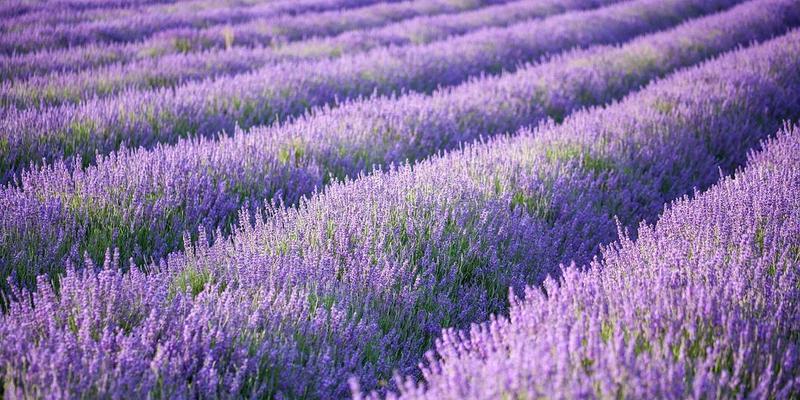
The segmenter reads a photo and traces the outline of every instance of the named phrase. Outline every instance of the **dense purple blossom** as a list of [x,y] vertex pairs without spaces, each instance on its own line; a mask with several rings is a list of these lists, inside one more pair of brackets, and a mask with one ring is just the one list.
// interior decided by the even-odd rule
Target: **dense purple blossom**
[[[371,5],[381,11],[401,11],[408,7],[392,5],[396,0],[375,4],[378,0],[282,0],[273,2],[268,2],[250,7],[223,7],[210,2],[205,10],[201,4],[175,5],[161,5],[136,12],[129,12],[116,18],[108,18],[105,10],[89,10],[83,21],[58,20],[52,21],[41,21],[40,16],[36,16],[30,21],[23,21],[17,26],[11,25],[6,33],[0,37],[0,53],[9,54],[17,52],[27,52],[38,49],[75,46],[87,43],[107,42],[125,42],[134,41],[165,30],[188,29],[210,25],[223,25],[210,28],[218,32],[231,24],[246,25],[256,29],[264,25],[269,26],[272,20],[299,19],[304,17],[292,15],[316,11],[327,11],[333,16],[338,16],[340,12],[350,12],[338,9]],[[457,3],[449,7],[447,2],[435,1],[428,9],[436,10],[438,5],[440,12],[451,12],[458,9]],[[313,31],[300,33],[299,35],[311,35],[319,33],[312,27],[307,27]],[[416,0],[422,3],[430,3],[432,0]],[[109,10],[116,15],[119,10]],[[413,5],[414,0],[404,2]],[[392,15],[384,15],[389,20]]]
[[[238,51],[245,51],[236,40],[235,33],[229,25],[224,25],[222,32],[218,26],[214,32],[202,28],[173,29],[155,34],[147,39],[128,43],[89,43],[81,47],[49,49],[29,53],[9,55],[0,55],[0,77],[17,79],[53,72],[74,72],[115,63],[126,63],[134,61],[146,61],[170,54],[179,58],[181,54],[189,54],[215,47],[232,48]],[[538,7],[541,13],[549,9],[552,13],[560,9],[570,9],[569,4],[604,4],[607,0],[572,0],[555,5],[553,0],[537,0],[531,4],[511,6],[511,10],[519,12],[517,17],[505,15],[508,10],[500,4],[478,8],[474,11],[479,15],[495,11],[498,15],[484,18],[488,25],[496,24],[503,25],[503,21],[514,21],[540,15],[529,9]],[[469,19],[470,12],[435,15],[421,15],[408,21],[429,20],[435,25],[443,25],[457,33],[462,29],[471,30],[469,25],[481,22]],[[271,55],[273,47],[281,48],[293,42],[273,43],[271,47],[260,42],[252,44],[250,57]],[[413,22],[410,27],[412,31],[404,33],[418,38],[421,28],[415,27]],[[420,7],[426,3],[422,1],[406,4],[412,7]],[[449,26],[461,22],[463,13],[465,28]],[[279,53],[290,58],[291,53],[304,53],[298,50]],[[369,9],[356,9],[353,13],[368,13]],[[316,14],[305,15],[306,19],[315,20]],[[353,46],[357,44],[352,39],[347,41],[347,45]],[[214,52],[213,56],[219,58],[224,51]],[[316,42],[324,38],[313,37],[308,41]],[[374,29],[361,29],[353,32],[371,31]],[[337,24],[328,17],[327,23]],[[470,8],[470,4],[463,4],[462,7]],[[374,30],[380,31],[381,27],[376,26]],[[343,38],[350,37],[344,32]]]
[[565,267],[562,279],[546,281],[542,287],[526,287],[524,299],[511,298],[512,307],[507,317],[498,317],[464,331],[446,330],[423,369],[426,384],[418,385],[413,379],[402,383],[402,398],[453,399],[626,397],[633,398],[796,398],[800,390],[800,192],[800,128],[788,128],[748,162],[748,168],[693,199],[684,198],[670,205],[655,225],[641,225],[636,241],[624,235],[620,242],[605,249],[602,258],[583,268]]
[[[618,47],[602,47],[567,53],[541,65],[530,65],[510,74],[480,79],[427,96],[419,94],[362,100],[321,111],[279,128],[261,128],[220,140],[185,141],[150,151],[127,151],[100,158],[98,165],[73,171],[61,164],[25,174],[20,186],[0,191],[0,207],[7,211],[0,219],[6,234],[0,240],[5,250],[0,259],[6,266],[0,273],[4,278],[15,271],[17,277],[30,283],[39,273],[61,270],[66,261],[80,261],[86,252],[99,263],[107,247],[118,247],[125,261],[132,256],[138,263],[163,256],[182,247],[184,231],[196,237],[198,231],[226,230],[242,206],[253,209],[275,198],[290,204],[330,181],[330,173],[336,177],[355,176],[376,164],[384,166],[409,160],[417,160],[483,137],[506,133],[550,117],[560,119],[577,108],[610,101],[672,70],[692,64],[748,41],[766,38],[785,29],[787,24],[800,21],[800,7],[788,0],[771,0],[744,4],[726,12],[689,22],[666,32],[645,36]],[[776,113],[775,120],[788,115]]]
[[[586,9],[614,3],[620,0],[525,0],[479,8],[470,12],[418,17],[371,29],[359,29],[336,36],[297,41],[277,46],[240,47],[235,43],[236,33],[230,30],[226,36],[219,34],[209,35],[215,38],[229,37],[229,46],[220,50],[179,52],[171,54],[177,40],[193,49],[201,46],[190,43],[178,33],[157,36],[153,40],[132,44],[116,44],[100,47],[95,46],[34,54],[0,57],[0,77],[17,78],[24,74],[43,74],[25,80],[7,81],[0,88],[0,105],[13,105],[20,108],[75,102],[96,96],[106,96],[130,88],[149,89],[176,85],[187,81],[246,72],[280,61],[332,57],[360,52],[385,46],[397,46],[428,43],[490,26],[504,26],[534,18],[540,18],[575,9]],[[211,43],[205,35],[190,35],[192,41]],[[305,16],[320,25],[324,23]],[[65,70],[78,72],[61,73]]]
[[[77,20],[64,17],[82,13],[86,11],[101,10],[125,9],[167,3],[173,3],[173,0],[62,0],[40,1],[36,2],[27,0],[9,0],[0,5],[0,26],[5,29],[14,27],[17,22],[32,23],[42,20],[46,22],[55,21],[61,21],[63,17],[66,22]],[[186,1],[192,6],[208,0]]]
[[587,11],[578,11],[531,22],[524,22],[501,28],[489,28],[425,45],[383,48],[330,60],[276,64],[248,73],[207,81],[190,83],[175,89],[124,92],[117,96],[40,109],[8,109],[0,123],[0,172],[5,182],[30,164],[80,155],[85,164],[93,163],[97,154],[105,154],[120,147],[151,147],[159,143],[174,142],[183,137],[197,135],[211,137],[223,130],[233,133],[235,126],[248,127],[300,114],[309,108],[363,95],[409,90],[429,92],[441,86],[455,85],[477,75],[515,69],[523,62],[575,46],[583,47],[600,43],[615,43],[735,4],[740,0],[638,0]]
[[[380,387],[395,369],[407,375],[444,327],[462,327],[505,309],[508,289],[541,282],[569,260],[584,264],[597,254],[600,245],[615,240],[618,223],[627,228],[656,217],[666,201],[715,183],[721,173],[741,165],[749,148],[776,128],[781,118],[799,115],[800,32],[795,32],[678,73],[608,107],[578,112],[556,127],[553,123],[423,161],[337,184],[292,208],[271,207],[251,225],[245,221],[229,239],[199,245],[144,269],[147,274],[119,265],[119,257],[107,255],[105,267],[95,268],[90,261],[70,271],[57,283],[61,293],[56,295],[42,275],[37,292],[15,289],[13,302],[0,327],[0,358],[4,366],[4,389],[11,393],[62,396],[161,397],[340,397],[348,393],[346,378],[355,374],[367,390]],[[791,309],[783,309],[779,321],[791,321]],[[768,386],[757,390],[778,394],[779,389]]]
[[[156,32],[146,39],[129,42],[91,42],[79,47],[44,49],[39,51],[20,54],[0,55],[0,78],[19,79],[54,72],[74,72],[110,64],[123,64],[134,61],[151,62],[165,55],[181,60],[181,55],[191,55],[199,52],[218,59],[215,63],[220,64],[225,61],[226,48],[236,50],[231,56],[243,53],[250,58],[257,57],[263,63],[274,58],[273,50],[291,43],[284,38],[280,42],[268,43],[257,41],[244,48],[243,38],[254,38],[255,33],[251,33],[243,26],[238,26],[239,41],[231,23],[220,26],[171,29]],[[366,20],[366,26],[374,26],[378,30],[381,22],[379,17],[383,14],[386,23],[403,17],[410,18],[418,11],[420,20],[430,17],[439,24],[462,13],[436,14],[452,9],[440,0],[420,0],[400,4],[392,7],[408,8],[399,14],[386,15],[386,5],[357,8],[337,15],[348,17],[347,12]],[[303,14],[294,19],[304,18],[315,22],[316,27],[306,27],[316,31],[307,31],[306,35],[322,32],[326,26],[339,23],[332,13],[326,17],[315,14]],[[525,19],[529,8],[541,4],[540,9],[545,9],[553,0],[537,0],[534,4],[516,8],[519,20]],[[620,0],[571,0],[563,5],[564,9],[569,9],[570,2],[596,4]],[[187,12],[184,8],[192,3],[185,2],[170,6],[169,13]],[[476,7],[477,3],[468,2],[456,7],[460,10],[467,10]],[[251,24],[249,28],[258,32],[263,30],[263,25]],[[354,29],[360,25],[352,23],[339,29]],[[227,6],[217,2],[203,7]],[[487,2],[501,6],[504,0]],[[281,52],[278,57],[292,57],[285,52]],[[313,37],[308,39],[315,42],[323,38]],[[488,5],[477,10],[495,8]],[[291,17],[281,23],[289,25]],[[503,21],[502,10],[497,17]],[[31,20],[38,20],[37,15],[32,15]],[[490,22],[495,22],[493,18],[487,18]],[[347,42],[351,47],[357,44]],[[52,13],[44,13],[52,18]],[[444,19],[440,23],[437,16]],[[220,51],[202,51],[212,49]],[[256,62],[250,68],[256,68]],[[330,33],[336,33],[334,28]]]
[[5,0],[0,11],[0,398],[212,399],[217,398],[331,399],[692,398],[800,398],[800,124],[800,1],[789,0]]

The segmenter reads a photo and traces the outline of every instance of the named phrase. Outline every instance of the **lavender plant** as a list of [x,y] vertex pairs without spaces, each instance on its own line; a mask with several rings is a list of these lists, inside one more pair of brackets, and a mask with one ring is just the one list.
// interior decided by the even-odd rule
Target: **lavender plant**
[[[95,96],[107,96],[130,88],[151,89],[177,85],[184,82],[251,71],[278,61],[317,59],[361,52],[384,46],[397,46],[428,43],[491,26],[504,26],[529,19],[546,17],[571,10],[592,8],[613,3],[620,0],[541,0],[537,1],[521,1],[480,8],[470,12],[418,17],[377,28],[355,30],[331,38],[315,38],[293,42],[278,46],[235,47],[207,51],[176,53],[171,50],[182,34],[174,33],[158,35],[156,39],[134,44],[114,44],[106,46],[87,46],[83,48],[0,58],[0,76],[17,79],[4,82],[0,88],[0,105],[12,105],[21,108],[76,102]],[[231,46],[238,35],[232,31],[220,38],[229,38]],[[210,42],[208,38],[197,39],[195,34],[192,39],[203,43]],[[24,80],[18,79],[36,73],[41,75]],[[304,20],[317,21],[312,17],[303,16]]]
[[668,2],[652,0],[637,0],[590,11],[573,12],[539,21],[516,24],[506,28],[492,28],[422,46],[374,50],[368,53],[309,63],[283,63],[251,73],[205,82],[188,84],[177,89],[140,92],[126,92],[116,97],[88,101],[79,105],[67,105],[34,110],[8,109],[0,123],[0,172],[6,182],[31,163],[80,156],[85,164],[92,164],[98,152],[104,154],[123,146],[134,147],[151,147],[160,142],[173,142],[182,137],[199,135],[212,136],[223,130],[232,132],[236,125],[246,127],[301,113],[310,107],[335,102],[337,98],[346,98],[373,93],[389,93],[401,90],[433,91],[436,87],[457,84],[482,73],[498,73],[505,69],[514,69],[521,62],[576,46],[623,41],[640,34],[671,26],[687,19],[729,6],[738,0],[672,0]]
[[0,208],[6,210],[0,224],[7,233],[2,240],[3,278],[12,274],[31,285],[36,275],[43,273],[57,274],[67,261],[80,262],[85,254],[101,262],[107,248],[118,248],[124,261],[131,257],[139,264],[182,248],[182,234],[187,231],[196,239],[201,231],[227,230],[242,206],[252,210],[275,198],[291,205],[334,178],[353,177],[377,164],[382,166],[423,158],[483,137],[506,133],[549,117],[560,119],[575,109],[616,99],[654,78],[752,40],[768,38],[800,20],[800,7],[791,1],[771,0],[744,4],[729,11],[690,22],[666,32],[646,36],[619,47],[602,47],[570,53],[544,64],[527,66],[512,74],[476,80],[456,88],[439,91],[430,96],[414,94],[396,98],[379,98],[353,102],[338,108],[326,110],[279,128],[264,128],[219,141],[184,141],[174,146],[147,151],[120,152],[101,159],[97,166],[72,171],[62,164],[25,174],[19,187],[9,187],[0,194]]
[[617,224],[628,227],[657,216],[666,201],[715,183],[721,169],[728,172],[744,161],[747,150],[778,126],[781,117],[797,115],[800,108],[796,94],[800,84],[799,31],[767,43],[743,49],[675,75],[606,108],[579,112],[562,123],[477,145],[432,160],[336,184],[295,208],[270,208],[251,225],[245,221],[231,238],[197,246],[149,268],[146,276],[133,267],[126,274],[117,266],[119,257],[110,256],[97,274],[90,260],[80,270],[70,270],[58,284],[58,295],[42,275],[38,292],[15,289],[10,310],[0,325],[0,359],[5,367],[3,381],[8,393],[74,396],[163,397],[341,397],[347,393],[346,377],[358,375],[367,390],[377,387],[396,369],[406,375],[443,327],[460,327],[504,310],[508,286],[517,289],[559,272],[559,265],[572,259],[582,265],[598,253],[599,245],[616,239]]
[[672,203],[655,225],[643,224],[635,241],[623,233],[619,242],[603,250],[603,257],[582,268],[564,266],[564,277],[527,288],[523,299],[512,296],[510,313],[464,331],[446,330],[423,368],[425,384],[401,379],[399,396],[391,395],[386,398],[427,399],[554,398],[795,398],[800,392],[800,336],[800,276],[800,129],[787,127],[777,139],[767,142],[765,150],[749,160],[747,169],[723,180],[707,192]]
[[[40,14],[50,9],[56,16],[80,14],[86,11],[95,10],[101,10],[118,9],[123,6],[136,7],[155,5],[159,3],[163,3],[163,0],[63,0],[56,0],[45,3],[43,2],[35,3],[23,0],[9,0],[0,5],[0,17],[2,17],[2,28],[15,28],[15,22],[32,22],[36,20],[26,20],[27,17],[33,14]],[[58,21],[58,19],[48,20],[49,21]]]
[[[293,19],[292,14],[303,14],[311,11],[336,13],[341,8],[344,13],[348,7],[371,6],[380,10],[386,8],[402,11],[404,6],[394,6],[390,4],[375,4],[377,0],[284,0],[251,7],[213,7],[209,10],[197,12],[197,7],[179,7],[176,13],[161,6],[150,12],[132,14],[119,18],[107,18],[102,14],[93,13],[86,21],[76,24],[70,20],[64,23],[27,23],[10,30],[0,38],[0,52],[7,54],[32,51],[45,48],[69,47],[94,42],[127,42],[134,41],[164,30],[196,27],[206,25],[250,24],[256,27],[271,19]],[[453,11],[446,2],[439,1],[428,7],[435,13],[438,5],[442,12]],[[430,4],[431,0],[416,0],[424,4]],[[415,0],[410,0],[405,4],[414,4]],[[391,0],[384,3],[392,3],[399,0]],[[221,26],[212,29],[225,29]]]

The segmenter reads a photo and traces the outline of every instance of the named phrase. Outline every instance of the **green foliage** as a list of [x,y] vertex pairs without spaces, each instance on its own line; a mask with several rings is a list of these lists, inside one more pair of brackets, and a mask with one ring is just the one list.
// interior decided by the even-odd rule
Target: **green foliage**
[[281,164],[286,165],[292,164],[295,165],[299,165],[303,159],[306,153],[305,144],[296,140],[284,145],[279,149],[278,154],[278,160]]
[[514,209],[521,207],[530,215],[543,220],[550,224],[554,223],[555,219],[555,214],[552,209],[549,198],[543,194],[539,193],[527,194],[522,191],[516,191],[512,197],[511,202],[511,208]]
[[76,155],[81,154],[89,149],[91,141],[91,134],[97,129],[93,120],[82,120],[71,123],[68,128],[59,135],[57,135],[56,140],[63,145],[64,157],[70,157]]
[[213,282],[213,277],[211,273],[208,269],[198,267],[190,265],[176,275],[172,280],[169,290],[169,296],[173,297],[178,293],[189,293],[194,297],[205,290],[206,286]]
[[174,41],[174,46],[177,51],[181,53],[188,53],[192,51],[193,50],[193,46],[192,42],[188,39],[184,38],[176,38]]
[[590,153],[589,149],[577,144],[561,144],[545,148],[545,157],[550,162],[566,162],[573,161],[578,162],[581,167],[585,170],[598,174],[608,171],[614,168],[613,161],[602,157],[596,156]]

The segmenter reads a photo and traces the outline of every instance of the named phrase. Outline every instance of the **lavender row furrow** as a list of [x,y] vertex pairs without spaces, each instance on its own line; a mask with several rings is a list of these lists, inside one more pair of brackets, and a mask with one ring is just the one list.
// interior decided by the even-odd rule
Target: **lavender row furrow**
[[[130,49],[128,45],[111,47],[106,55],[97,54],[97,49],[84,49],[95,54],[86,61],[93,65],[98,60],[116,60],[116,64],[69,73],[55,72],[25,80],[7,81],[0,88],[0,106],[12,106],[23,108],[73,103],[95,96],[107,96],[130,88],[149,89],[178,85],[187,81],[252,71],[270,63],[289,60],[310,60],[356,53],[386,46],[399,46],[428,43],[490,26],[503,26],[533,18],[540,18],[573,10],[593,8],[614,3],[620,0],[547,0],[525,1],[486,7],[470,12],[420,17],[378,28],[352,31],[329,39],[316,39],[294,42],[278,48],[266,47],[249,48],[233,47],[229,49],[184,53],[142,58],[129,62],[121,62],[120,57],[138,58],[144,50]],[[50,60],[59,66],[81,56],[74,52],[65,53],[67,60]],[[14,76],[21,66],[15,66],[6,71]],[[48,68],[46,63],[36,68]],[[154,45],[142,43],[149,49]],[[25,66],[26,73],[32,72]]]
[[312,107],[372,93],[389,93],[402,90],[431,91],[437,87],[457,84],[479,74],[493,74],[518,67],[520,63],[575,46],[619,42],[638,35],[674,25],[684,20],[735,4],[738,0],[640,0],[587,11],[572,12],[538,21],[516,24],[506,28],[491,28],[422,46],[381,49],[336,59],[302,63],[281,63],[247,74],[188,84],[175,89],[122,93],[118,96],[87,101],[78,105],[65,105],[40,109],[9,109],[0,124],[0,173],[6,183],[30,164],[80,156],[85,165],[93,164],[97,153],[104,154],[122,147],[151,147],[159,143],[169,143],[188,136],[216,136],[220,131],[233,132],[235,126],[246,127],[268,123],[302,113]]
[[445,331],[424,368],[424,385],[411,379],[399,384],[402,399],[483,399],[518,396],[564,398],[598,397],[663,398],[792,398],[800,392],[800,344],[796,335],[800,328],[800,196],[800,128],[787,128],[750,162],[746,170],[724,180],[705,193],[673,203],[654,226],[643,224],[636,240],[626,237],[603,252],[603,259],[581,268],[565,267],[562,279],[526,289],[524,299],[513,299],[509,316],[496,318],[463,332]]
[[42,276],[35,294],[16,289],[14,302],[0,327],[0,359],[4,360],[6,385],[19,393],[51,393],[62,396],[157,397],[303,397],[340,398],[348,393],[346,378],[358,375],[365,389],[377,388],[395,369],[406,375],[444,327],[460,327],[506,309],[507,288],[540,282],[566,261],[589,262],[602,244],[615,240],[618,222],[625,228],[658,215],[666,201],[715,183],[721,169],[728,172],[744,161],[748,149],[779,126],[782,117],[799,115],[800,31],[683,72],[607,108],[580,112],[562,124],[472,147],[411,167],[406,166],[335,185],[294,209],[270,208],[252,225],[246,223],[229,239],[173,256],[144,275],[134,267],[124,275],[114,256],[96,274],[90,262],[84,272],[71,271],[60,280],[57,296]]
[[196,236],[199,231],[226,229],[242,206],[256,207],[264,200],[280,199],[291,205],[334,178],[353,177],[377,164],[384,166],[409,160],[418,160],[476,139],[510,132],[549,117],[561,120],[575,109],[616,99],[657,77],[754,40],[762,40],[784,32],[790,26],[800,24],[800,6],[792,0],[759,0],[735,7],[728,11],[686,23],[669,31],[642,37],[620,47],[599,47],[562,55],[544,64],[527,66],[512,74],[480,79],[427,96],[419,94],[354,101],[334,109],[321,110],[282,127],[260,128],[219,140],[189,140],[147,151],[122,151],[100,159],[97,165],[70,173],[69,165],[61,164],[26,174],[20,186],[7,188],[0,197],[0,208],[7,210],[1,224],[9,233],[0,244],[7,250],[0,259],[7,266],[0,277],[13,273],[31,283],[38,273],[56,270],[67,261],[80,261],[85,253],[100,261],[108,247],[118,248],[124,260],[132,257],[138,262],[164,256],[182,247],[185,230]]
[[0,38],[0,52],[6,54],[30,52],[41,49],[78,46],[98,42],[129,42],[143,39],[163,31],[176,30],[180,32],[174,45],[182,51],[190,51],[217,45],[221,46],[267,44],[306,37],[330,35],[353,29],[375,26],[419,15],[449,13],[476,8],[485,4],[500,3],[510,0],[478,0],[466,2],[455,2],[444,0],[413,0],[376,3],[372,0],[307,0],[307,7],[321,11],[316,13],[289,14],[290,10],[307,8],[295,2],[269,3],[248,8],[236,7],[213,8],[207,12],[194,12],[174,13],[136,14],[123,18],[97,21],[91,20],[76,25],[69,23],[52,25],[36,24],[27,28],[8,32]]

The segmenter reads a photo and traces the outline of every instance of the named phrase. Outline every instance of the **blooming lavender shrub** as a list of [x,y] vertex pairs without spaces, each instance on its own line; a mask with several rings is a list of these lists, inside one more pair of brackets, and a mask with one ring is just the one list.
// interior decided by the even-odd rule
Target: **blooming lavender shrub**
[[[183,33],[171,32],[145,42],[94,46],[20,56],[0,57],[0,77],[10,78],[0,86],[0,105],[11,105],[22,108],[78,102],[96,96],[107,96],[128,89],[151,89],[177,85],[185,82],[252,71],[268,64],[287,60],[318,59],[356,53],[386,46],[398,46],[427,43],[491,26],[504,26],[529,19],[545,17],[577,9],[587,9],[618,2],[619,0],[526,0],[479,8],[471,12],[418,17],[377,28],[350,31],[334,37],[317,37],[276,46],[234,47],[208,51],[179,52],[175,54],[170,49]],[[191,40],[207,44],[209,38],[190,35]],[[25,80],[18,79],[37,71],[39,75]],[[231,31],[231,44],[237,35]],[[302,17],[307,20],[315,21],[313,17]],[[81,71],[64,73],[76,69]]]
[[[71,4],[65,9],[59,9],[55,1],[48,1],[45,7],[35,9],[15,17],[0,20],[0,27],[12,31],[38,24],[48,26],[59,24],[63,35],[77,24],[94,20],[114,20],[113,24],[120,25],[115,29],[140,30],[145,31],[129,41],[91,41],[79,46],[46,48],[24,53],[0,54],[0,78],[11,79],[20,79],[51,72],[77,71],[91,67],[144,58],[155,58],[167,54],[183,54],[208,48],[207,42],[214,31],[219,37],[214,37],[214,42],[219,41],[227,48],[228,41],[235,41],[235,34],[232,27],[254,18],[289,14],[314,19],[315,12],[370,5],[380,0],[285,0],[244,8],[239,1],[218,1],[200,0],[166,4],[157,4],[150,7],[137,7],[125,0],[127,8],[95,8],[74,10],[75,4]],[[206,32],[204,41],[194,40],[199,37],[201,32]],[[85,24],[77,26],[78,30],[86,28]],[[95,22],[94,27],[104,24]],[[115,6],[111,1],[105,5]],[[390,0],[383,3],[390,3],[398,0]]]
[[101,262],[107,248],[118,248],[124,262],[132,257],[138,265],[182,248],[182,236],[187,230],[195,239],[200,231],[227,230],[243,205],[252,210],[273,199],[292,204],[333,179],[356,176],[374,164],[384,166],[409,160],[417,160],[480,138],[505,133],[550,117],[560,120],[574,109],[615,99],[659,76],[747,42],[769,37],[800,21],[800,5],[790,0],[765,0],[740,5],[728,11],[686,23],[671,30],[642,37],[618,47],[601,47],[569,53],[539,65],[530,65],[499,77],[487,77],[430,95],[411,94],[397,98],[372,98],[321,111],[280,128],[263,128],[222,140],[183,141],[171,147],[117,153],[84,170],[59,164],[24,175],[20,186],[0,191],[0,208],[7,210],[0,223],[7,233],[0,241],[6,251],[0,257],[6,266],[0,277],[12,274],[30,286],[40,273],[58,273],[68,261],[81,262],[86,252],[95,262]]
[[[114,9],[98,13],[92,13],[83,21],[41,21],[37,18],[25,21],[13,28],[0,38],[0,53],[8,54],[28,52],[41,49],[68,47],[97,42],[126,42],[135,41],[165,30],[209,26],[218,33],[227,25],[247,25],[251,30],[270,27],[270,22],[276,20],[285,24],[277,27],[293,28],[292,22],[301,18],[293,15],[314,12],[318,13],[327,11],[330,26],[330,16],[342,12],[344,17],[350,16],[348,8],[354,8],[356,15],[365,14],[367,18],[373,9],[378,9],[378,18],[382,15],[389,20],[393,15],[383,15],[390,10],[399,11],[399,18],[404,18],[404,8],[418,8],[432,12],[452,12],[459,9],[458,4],[432,0],[413,0],[396,5],[390,4],[376,4],[377,0],[285,0],[248,7],[212,6],[208,9],[198,11],[197,4],[193,7],[155,7],[144,12],[131,13],[122,17],[114,15],[119,11]],[[310,32],[303,31],[302,22],[299,35],[325,34],[325,25],[318,26],[319,31],[314,31],[314,27],[306,27]],[[480,0],[467,2],[467,7],[480,5]],[[365,11],[358,10],[359,6],[371,6],[370,9]],[[393,3],[398,0],[390,0],[382,3]]]
[[519,23],[508,27],[487,29],[421,46],[376,49],[370,52],[329,60],[301,63],[280,63],[249,73],[207,81],[190,83],[175,89],[125,92],[117,96],[86,101],[79,104],[33,109],[8,108],[0,122],[0,173],[5,183],[31,164],[80,156],[85,166],[93,163],[98,153],[105,154],[121,147],[152,147],[159,143],[171,143],[188,136],[215,137],[222,131],[233,132],[236,125],[247,127],[271,122],[302,113],[311,107],[334,103],[339,99],[407,90],[431,92],[440,86],[455,85],[482,73],[497,74],[507,69],[513,70],[523,62],[576,46],[621,42],[641,34],[673,26],[679,22],[733,5],[741,0],[637,0],[589,11],[571,12],[542,20]]
[[615,240],[618,224],[632,228],[639,220],[655,218],[669,200],[714,183],[720,174],[744,162],[747,150],[776,127],[779,117],[798,113],[800,31],[736,52],[675,75],[606,108],[579,112],[562,123],[479,144],[424,162],[336,184],[294,208],[268,208],[268,215],[243,224],[229,239],[199,245],[140,271],[120,268],[119,257],[108,254],[105,266],[97,269],[89,259],[82,268],[70,269],[54,289],[42,275],[36,292],[16,287],[0,328],[0,357],[5,391],[14,395],[128,397],[301,397],[340,398],[348,393],[346,379],[355,374],[367,390],[380,387],[395,369],[405,376],[444,327],[458,328],[505,310],[509,286],[519,290],[560,272],[559,265],[572,260],[582,265],[598,253],[600,245]]
[[655,225],[641,224],[636,241],[623,233],[619,242],[604,249],[602,257],[583,268],[565,267],[563,277],[526,289],[524,298],[511,297],[509,316],[500,316],[462,331],[446,330],[422,369],[426,383],[418,384],[412,379],[399,383],[401,399],[583,398],[796,398],[800,392],[800,233],[800,128],[788,127],[765,145],[766,149],[749,159],[747,169],[723,180],[707,192],[672,203]]
[[[59,72],[75,72],[117,63],[124,64],[135,61],[155,59],[168,55],[188,55],[217,47],[228,48],[244,51],[251,47],[255,50],[268,51],[276,47],[282,47],[293,42],[275,43],[271,45],[256,43],[246,48],[236,41],[236,34],[229,22],[221,27],[212,27],[204,34],[204,28],[185,28],[160,30],[145,39],[129,42],[91,42],[79,47],[46,49],[20,54],[0,55],[0,77],[10,79],[22,79],[37,75]],[[447,20],[469,12],[455,14],[427,15],[411,18],[410,20],[441,17]],[[41,22],[43,18],[52,18],[52,14],[43,12],[39,14],[29,15],[27,23]],[[190,5],[195,2],[183,2],[171,7]],[[536,0],[534,4],[548,4],[548,0]],[[315,14],[303,14],[307,19],[315,19]],[[494,6],[485,6],[475,10],[494,9]],[[324,38],[312,37],[308,41],[318,41]],[[504,16],[500,14],[497,19],[502,21]],[[388,25],[400,24],[403,20]],[[366,30],[382,28],[377,26]],[[212,28],[216,35],[211,35]],[[486,22],[494,21],[493,17]],[[196,40],[202,36],[204,40]],[[522,19],[526,18],[523,11]]]

